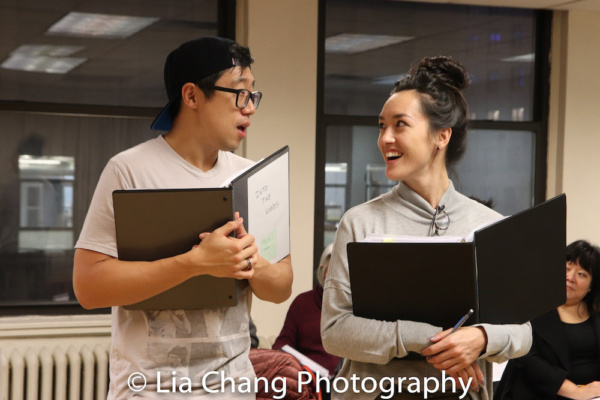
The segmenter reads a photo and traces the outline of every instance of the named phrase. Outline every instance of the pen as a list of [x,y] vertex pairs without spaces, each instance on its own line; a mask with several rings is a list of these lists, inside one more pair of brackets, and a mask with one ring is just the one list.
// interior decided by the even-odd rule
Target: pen
[[453,333],[461,327],[473,313],[474,312],[473,309],[470,309],[468,313],[463,316],[455,325],[452,329],[450,333],[450,334]]

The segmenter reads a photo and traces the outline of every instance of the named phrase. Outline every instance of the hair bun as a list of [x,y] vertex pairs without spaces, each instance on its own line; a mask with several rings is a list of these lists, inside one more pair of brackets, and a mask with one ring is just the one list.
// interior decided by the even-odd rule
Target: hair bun
[[417,80],[426,82],[430,84],[438,83],[443,85],[452,87],[460,91],[462,91],[467,88],[470,82],[470,78],[464,67],[459,63],[450,57],[446,56],[431,57],[423,58],[420,63],[412,67],[409,74],[414,76]]

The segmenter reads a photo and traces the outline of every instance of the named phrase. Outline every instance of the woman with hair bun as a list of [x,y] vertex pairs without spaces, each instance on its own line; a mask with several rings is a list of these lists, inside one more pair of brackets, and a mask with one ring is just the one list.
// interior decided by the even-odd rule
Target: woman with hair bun
[[[420,398],[453,399],[461,398],[490,399],[492,395],[492,362],[500,362],[527,354],[531,345],[531,327],[529,323],[521,325],[499,325],[481,324],[461,328],[450,335],[448,330],[422,322],[401,320],[390,322],[354,317],[346,249],[347,242],[362,241],[369,234],[428,236],[465,236],[479,225],[502,218],[500,214],[457,192],[448,176],[447,168],[459,161],[466,148],[468,109],[463,93],[470,81],[463,66],[448,56],[421,59],[394,87],[380,114],[378,146],[386,164],[386,178],[399,182],[392,191],[349,210],[342,219],[337,231],[328,276],[325,282],[321,329],[325,350],[346,359],[337,377],[369,381],[355,393],[351,387],[343,393],[332,390],[332,399],[416,399]],[[454,393],[451,379],[442,380],[442,372],[455,378],[460,378],[465,386],[471,380],[471,389],[465,397],[459,380]],[[423,290],[427,291],[426,276],[422,282],[399,282],[405,285],[423,284]],[[431,393],[435,379],[440,385],[436,393]],[[377,384],[376,390],[370,391],[374,380]],[[389,388],[390,379],[398,386]],[[429,382],[427,392],[424,385]]]

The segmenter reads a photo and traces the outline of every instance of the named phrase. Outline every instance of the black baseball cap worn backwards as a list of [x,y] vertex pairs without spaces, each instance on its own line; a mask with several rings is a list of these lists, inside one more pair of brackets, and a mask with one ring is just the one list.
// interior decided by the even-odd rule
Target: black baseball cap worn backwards
[[164,68],[164,81],[169,101],[151,125],[151,130],[169,131],[173,123],[173,117],[170,110],[172,103],[181,97],[181,89],[187,82],[196,83],[202,79],[223,70],[235,67],[240,62],[232,57],[230,46],[236,43],[229,39],[218,37],[204,37],[184,43],[168,55]]

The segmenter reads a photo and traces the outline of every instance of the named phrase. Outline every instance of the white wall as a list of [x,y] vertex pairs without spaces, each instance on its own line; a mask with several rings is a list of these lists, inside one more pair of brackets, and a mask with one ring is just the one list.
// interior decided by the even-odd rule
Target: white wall
[[315,157],[317,46],[317,0],[248,0],[238,2],[238,41],[249,46],[255,61],[252,72],[256,80],[256,88],[264,93],[259,110],[254,116],[243,151],[246,157],[257,160],[288,144],[290,151],[291,247],[294,273],[293,294],[287,302],[277,305],[254,299],[252,316],[260,336],[275,336],[279,334],[290,303],[299,293],[310,290],[312,285]]
[[567,240],[586,239],[600,246],[600,213],[597,209],[597,202],[600,197],[600,74],[598,68],[600,64],[600,43],[596,38],[600,37],[600,12],[588,11],[559,12],[555,16],[553,35],[549,148],[548,198],[564,191],[567,196]]

